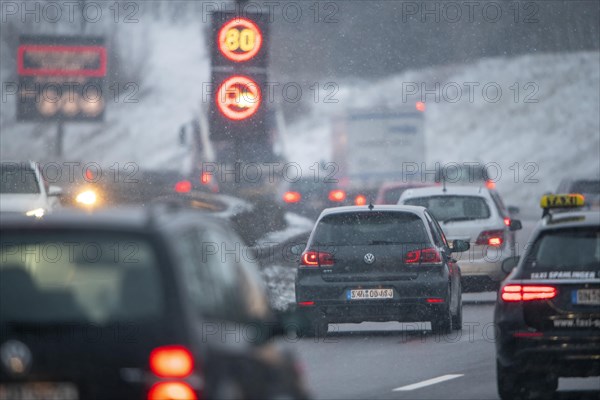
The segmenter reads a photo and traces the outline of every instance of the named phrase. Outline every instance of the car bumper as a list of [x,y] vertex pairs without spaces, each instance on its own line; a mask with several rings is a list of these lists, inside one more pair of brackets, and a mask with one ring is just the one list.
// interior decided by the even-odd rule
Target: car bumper
[[[524,333],[516,330],[504,331],[500,328],[497,345],[497,357],[502,366],[514,368],[519,371],[540,372],[551,372],[557,375],[567,377],[590,376],[600,375],[600,334],[591,331],[542,333],[541,336],[514,337]],[[532,334],[525,330],[525,335]]]
[[[310,282],[296,282],[296,298],[299,311],[311,318],[322,318],[329,322],[348,323],[355,323],[365,321],[401,321],[406,322],[427,321],[449,304],[450,298],[447,278],[438,275],[437,279],[415,279],[403,281],[337,282],[326,282],[313,276]],[[346,295],[350,289],[359,289],[381,288],[392,288],[394,297],[390,299],[348,300]],[[430,303],[427,299],[441,299],[443,303]],[[301,306],[305,302],[313,302],[307,306]]]

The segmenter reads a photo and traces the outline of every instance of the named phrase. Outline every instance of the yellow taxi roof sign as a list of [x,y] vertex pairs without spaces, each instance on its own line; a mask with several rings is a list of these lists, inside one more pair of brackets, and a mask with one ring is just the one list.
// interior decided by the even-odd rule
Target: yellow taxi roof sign
[[540,204],[541,208],[547,209],[554,208],[567,208],[580,207],[584,206],[585,199],[583,195],[575,193],[569,194],[554,194],[544,195],[541,199]]

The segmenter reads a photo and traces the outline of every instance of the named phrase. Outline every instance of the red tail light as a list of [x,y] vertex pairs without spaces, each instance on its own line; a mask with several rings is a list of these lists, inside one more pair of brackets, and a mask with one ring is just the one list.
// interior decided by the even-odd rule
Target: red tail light
[[442,262],[439,252],[434,248],[424,248],[426,249],[421,249],[410,251],[405,255],[404,262],[406,264],[441,264]]
[[444,299],[440,298],[427,298],[427,303],[434,304],[444,303]]
[[502,289],[501,297],[504,302],[513,302],[530,301],[554,299],[557,295],[557,289],[552,286],[522,285],[505,285]]
[[173,346],[165,346],[154,349],[150,355],[150,369],[156,376],[170,378],[183,378],[191,374],[194,368],[194,363],[192,355],[185,347],[175,345]]
[[417,102],[416,103],[416,109],[421,112],[424,112],[426,108],[425,102],[419,101]]
[[201,175],[200,180],[201,184],[206,185],[210,183],[211,183],[212,177],[212,175],[211,174],[207,172],[203,172]]
[[503,220],[505,225],[508,226],[510,226],[511,222],[511,219],[509,217],[505,217]]
[[186,181],[180,181],[176,183],[175,187],[175,191],[178,193],[187,193],[191,191],[192,187],[192,185],[190,181],[184,180]]
[[301,265],[306,266],[312,267],[325,266],[334,266],[334,259],[332,254],[324,252],[308,251],[302,254],[301,261]]
[[363,195],[359,195],[355,197],[355,202],[354,200],[355,205],[360,206],[365,205],[367,204],[367,200],[365,196]]
[[496,187],[496,183],[490,180],[487,180],[486,183],[486,187],[489,189],[495,189]]
[[501,246],[504,242],[504,230],[490,230],[481,232],[477,239],[475,243],[477,245],[487,245],[497,247]]
[[333,190],[329,193],[328,197],[330,201],[335,202],[341,202],[345,200],[346,198],[346,192],[342,190]]
[[314,301],[302,301],[304,302],[300,302],[299,301],[298,306],[308,307],[306,306],[313,306],[315,305]]
[[148,400],[197,400],[198,397],[190,385],[184,382],[160,382],[151,387],[148,393]]
[[287,203],[296,203],[300,201],[302,197],[300,193],[292,191],[287,191],[283,196],[283,200]]

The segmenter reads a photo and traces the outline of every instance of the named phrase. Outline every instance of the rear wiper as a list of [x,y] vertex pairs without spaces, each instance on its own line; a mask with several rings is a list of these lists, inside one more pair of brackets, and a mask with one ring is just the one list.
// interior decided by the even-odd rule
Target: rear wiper
[[442,223],[447,224],[445,223],[451,222],[464,221],[482,219],[478,217],[457,217],[455,218],[451,218],[444,220],[442,220]]

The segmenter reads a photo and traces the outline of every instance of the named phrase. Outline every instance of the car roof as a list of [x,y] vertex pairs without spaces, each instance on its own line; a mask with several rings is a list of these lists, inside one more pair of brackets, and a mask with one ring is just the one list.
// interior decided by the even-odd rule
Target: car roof
[[103,230],[148,231],[159,231],[177,221],[195,221],[199,218],[207,220],[214,219],[201,211],[171,208],[167,205],[162,204],[145,207],[124,207],[104,209],[91,212],[74,209],[62,210],[47,215],[39,219],[11,213],[0,213],[0,228],[7,229],[76,229],[88,230],[92,229]]
[[392,212],[408,212],[422,216],[425,208],[420,206],[390,205],[375,205],[370,208],[372,206],[344,206],[328,208],[324,209],[321,213],[319,219],[325,216],[329,215],[349,213],[364,212],[375,212],[379,211]]
[[573,211],[569,211],[553,213],[541,219],[538,223],[537,230],[544,230],[580,227],[593,226],[600,226],[600,213],[597,211],[587,211],[575,210]]
[[389,181],[383,183],[380,188],[383,190],[386,190],[400,188],[417,188],[433,186],[439,185],[439,183],[431,182],[410,181],[404,182],[397,182]]
[[430,196],[435,195],[467,195],[485,197],[489,197],[489,189],[481,186],[456,186],[448,185],[444,188],[443,186],[433,186],[418,188],[407,189],[401,196],[402,199],[406,198]]

